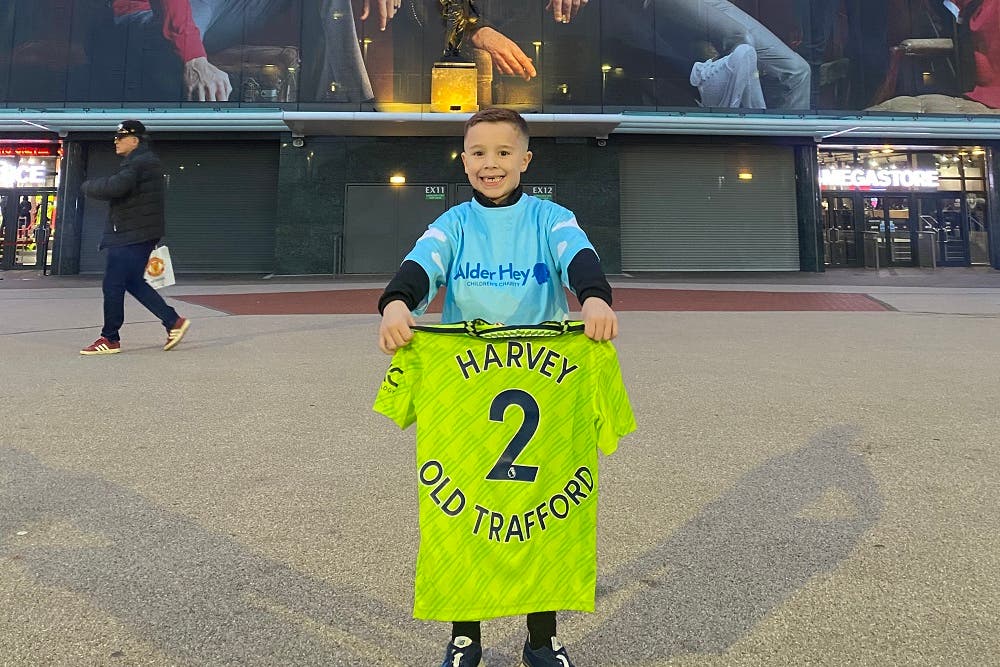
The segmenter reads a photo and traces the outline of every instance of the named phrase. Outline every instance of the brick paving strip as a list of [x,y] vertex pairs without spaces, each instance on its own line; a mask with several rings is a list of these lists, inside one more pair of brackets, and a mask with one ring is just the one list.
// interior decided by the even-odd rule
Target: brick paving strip
[[[615,290],[615,310],[620,311],[706,311],[729,312],[792,311],[891,311],[891,307],[866,294],[857,293],[744,291],[620,288]],[[234,315],[348,314],[374,314],[382,289],[346,289],[321,291],[173,296],[177,299]],[[437,297],[428,312],[440,312],[441,298]],[[571,297],[571,307],[577,307],[577,302]]]

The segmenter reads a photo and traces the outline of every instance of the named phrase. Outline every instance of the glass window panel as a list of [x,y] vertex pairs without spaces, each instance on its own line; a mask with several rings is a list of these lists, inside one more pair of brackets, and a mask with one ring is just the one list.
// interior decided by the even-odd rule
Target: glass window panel
[[[302,0],[278,1],[261,3],[256,12],[244,11],[240,19],[233,19],[233,25],[227,30],[214,29],[206,35],[205,44],[209,59],[229,76],[233,90],[229,101],[250,105],[292,104],[299,101],[304,88],[306,92],[315,93],[318,85],[314,78],[303,82],[301,31],[304,21]],[[309,8],[318,13],[311,18],[313,23],[321,25],[326,33],[335,22],[321,18],[319,14],[324,3],[310,3]],[[343,59],[359,68],[360,52],[352,48],[344,50]],[[351,33],[349,19],[344,16],[344,37]],[[320,50],[320,58],[325,57],[325,51]]]
[[0,3],[0,102],[7,101],[9,92],[9,76],[14,34],[14,16],[15,4],[11,2]]
[[10,63],[9,96],[11,100],[30,102],[62,102],[65,98],[69,70],[85,67],[85,56],[79,44],[72,42],[70,20],[72,13],[72,2],[68,0],[15,0],[13,14],[14,20],[13,43],[10,52]]
[[[351,3],[308,0],[296,0],[297,18],[301,27],[301,70],[298,85],[297,98],[304,102],[322,102],[341,105],[330,110],[360,109],[363,102],[374,97],[371,81],[364,65],[365,55],[363,51],[366,38],[370,57],[388,62],[390,57],[386,50],[393,48],[392,62],[399,62],[393,47],[379,28],[378,3],[370,3],[371,13],[365,23],[353,14]],[[425,24],[440,28],[440,14],[436,11],[437,3],[415,3],[428,13],[422,19]],[[416,48],[413,54],[414,70],[419,71],[421,49],[418,41],[412,40],[407,43]],[[394,18],[390,24],[392,30],[407,16],[403,13]],[[268,36],[269,41],[276,45],[276,37]],[[430,67],[425,70],[429,81]],[[426,96],[429,101],[429,85]]]
[[[632,6],[613,1],[604,1],[601,6],[601,43],[602,57],[601,61],[602,89],[605,106],[639,108],[657,106],[656,61],[656,29],[655,12],[639,5]],[[603,70],[608,65],[608,72]]]
[[125,85],[126,48],[128,29],[115,25],[112,7],[105,3],[84,3],[78,2],[72,15],[71,40],[82,50],[88,67],[69,69],[66,96],[67,102],[113,102],[122,101]]
[[[546,3],[519,3],[485,2],[478,5],[487,23],[512,40],[523,53],[532,60],[538,76],[528,82],[518,76],[507,76],[494,67],[492,92],[495,103],[510,106],[525,112],[540,111],[549,98],[556,94],[555,86],[550,77],[558,56],[559,44],[552,41],[557,33],[552,30],[562,27],[555,24],[551,13],[545,11]],[[589,14],[599,15],[601,5],[584,7],[577,21]]]
[[555,108],[571,106],[573,111],[599,111],[602,99],[602,65],[612,63],[602,63],[603,52],[593,46],[600,43],[601,27],[601,3],[589,3],[569,24],[556,23],[549,14],[542,20],[543,40],[546,49],[544,87]]
[[[385,107],[386,109],[419,110],[419,105],[429,103],[431,69],[434,61],[440,58],[444,50],[444,32],[436,2],[404,2],[403,11],[393,19],[391,26],[393,55],[392,60],[392,75],[393,87],[392,98],[387,103],[404,106]],[[368,29],[365,25],[366,37]]]

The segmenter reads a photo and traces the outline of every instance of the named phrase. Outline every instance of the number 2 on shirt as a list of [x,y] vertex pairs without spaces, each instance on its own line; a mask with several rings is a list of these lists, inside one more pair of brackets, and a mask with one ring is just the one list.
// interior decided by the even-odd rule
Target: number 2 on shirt
[[515,464],[514,462],[528,444],[537,429],[539,422],[539,410],[537,402],[529,393],[519,389],[508,389],[497,395],[491,403],[489,417],[491,421],[503,423],[507,408],[513,405],[519,406],[523,412],[522,424],[486,477],[486,480],[534,482],[538,471],[538,467]]

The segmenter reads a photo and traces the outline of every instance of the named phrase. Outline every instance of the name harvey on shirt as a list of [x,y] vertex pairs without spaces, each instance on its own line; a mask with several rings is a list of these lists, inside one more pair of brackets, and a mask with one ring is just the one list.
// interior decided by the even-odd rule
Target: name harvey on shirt
[[487,372],[495,367],[499,369],[517,367],[535,371],[546,377],[553,378],[556,384],[561,384],[569,374],[579,369],[578,365],[572,364],[568,359],[557,351],[536,343],[511,340],[502,345],[486,344],[479,354],[471,348],[454,357],[465,379],[469,380],[472,376]]

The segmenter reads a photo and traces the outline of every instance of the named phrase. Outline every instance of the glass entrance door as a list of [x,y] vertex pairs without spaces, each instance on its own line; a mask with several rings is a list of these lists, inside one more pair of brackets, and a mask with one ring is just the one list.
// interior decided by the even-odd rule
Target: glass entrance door
[[921,232],[932,232],[935,237],[936,257],[938,266],[968,266],[970,262],[969,231],[969,218],[966,198],[960,193],[917,197],[918,218]]
[[906,196],[870,196],[865,195],[863,199],[866,232],[878,232],[879,266],[914,266],[916,261],[914,230],[910,217],[910,198]]
[[0,268],[9,269],[32,268],[42,269],[51,264],[55,226],[56,194],[55,190],[30,189],[13,189],[0,191]]
[[858,250],[860,246],[856,215],[855,196],[849,193],[824,195],[822,204],[825,262],[827,266],[836,267],[860,266],[862,262]]

